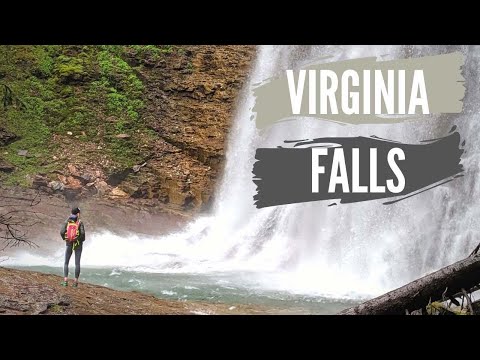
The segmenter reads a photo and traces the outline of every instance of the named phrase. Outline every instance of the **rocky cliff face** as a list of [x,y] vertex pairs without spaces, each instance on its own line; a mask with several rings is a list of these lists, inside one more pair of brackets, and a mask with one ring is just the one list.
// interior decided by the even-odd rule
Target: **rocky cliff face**
[[[201,208],[209,204],[215,180],[223,162],[225,142],[236,99],[246,77],[253,54],[253,48],[245,46],[187,46],[182,53],[165,60],[143,67],[140,73],[147,90],[145,120],[160,137],[155,143],[152,157],[145,167],[150,171],[144,171],[124,183],[125,189],[136,196],[158,198],[162,201],[185,208]],[[132,55],[129,59],[136,66],[139,59]]]
[[90,197],[110,198],[130,202],[144,202],[192,213],[209,207],[217,176],[222,167],[225,142],[237,97],[248,73],[255,51],[253,46],[0,46],[0,92],[3,102],[0,112],[0,174],[3,184],[31,187],[62,196],[74,203]]

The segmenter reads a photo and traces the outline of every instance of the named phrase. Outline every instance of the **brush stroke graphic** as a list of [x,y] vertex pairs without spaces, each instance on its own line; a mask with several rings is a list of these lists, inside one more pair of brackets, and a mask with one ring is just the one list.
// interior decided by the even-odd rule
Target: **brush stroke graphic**
[[[406,144],[376,137],[337,137],[298,141],[294,143],[293,148],[259,148],[256,152],[256,161],[253,168],[253,180],[257,187],[257,194],[253,197],[257,208],[296,203],[324,200],[339,200],[341,204],[388,198],[396,198],[383,204],[388,205],[454,180],[462,175],[463,167],[460,163],[464,150],[460,148],[460,136],[454,125],[449,135],[442,138],[422,141],[418,144]],[[405,188],[399,193],[392,193],[386,188],[384,193],[343,193],[342,186],[337,185],[334,192],[328,193],[334,148],[343,147],[348,178],[349,189],[352,190],[352,148],[359,148],[359,185],[370,185],[370,148],[377,148],[377,185],[385,185],[387,179],[397,179],[387,161],[387,154],[393,147],[404,150],[405,160],[396,162],[405,178]],[[326,147],[328,151],[327,155],[321,156],[320,165],[325,167],[325,173],[319,175],[319,193],[312,193],[312,149],[316,147]]]
[[[309,114],[309,98],[308,87],[309,81],[308,70],[314,70],[318,72],[322,70],[333,70],[339,79],[346,70],[354,70],[360,75],[359,86],[352,86],[350,90],[359,92],[361,108],[363,109],[363,96],[364,80],[362,76],[364,70],[371,70],[370,85],[372,93],[370,97],[370,109],[374,110],[374,103],[373,88],[375,87],[373,74],[375,70],[381,70],[384,79],[388,79],[387,70],[405,70],[406,75],[404,88],[407,92],[407,104],[408,102],[408,89],[412,88],[413,70],[423,70],[428,100],[430,114],[449,113],[461,113],[463,106],[463,100],[465,92],[464,79],[462,75],[462,67],[465,61],[463,53],[457,52],[448,54],[386,61],[377,61],[376,57],[372,57],[326,63],[316,63],[301,68],[307,70],[300,114],[293,116],[287,77],[284,71],[281,76],[268,79],[256,85],[253,91],[255,102],[253,110],[257,128],[262,129],[281,121],[296,120],[300,117],[306,117],[326,120],[344,124],[385,124],[396,123],[422,118],[430,115],[421,115],[420,107],[416,107],[416,115],[384,115],[366,114],[364,110],[357,114],[348,115],[343,112],[341,104],[341,83],[339,82],[335,97],[339,114]],[[395,99],[395,109],[398,109],[400,100]],[[382,104],[382,114],[387,114],[384,104]],[[396,82],[394,88],[396,93],[400,91]],[[298,71],[294,71],[296,78],[298,78]],[[320,96],[317,89],[315,97]]]

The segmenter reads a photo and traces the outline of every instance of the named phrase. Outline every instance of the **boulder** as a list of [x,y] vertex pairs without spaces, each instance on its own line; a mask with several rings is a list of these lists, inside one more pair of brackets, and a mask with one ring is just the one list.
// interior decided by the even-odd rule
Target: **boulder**
[[71,175],[78,176],[78,173],[76,167],[72,164],[68,164],[67,167]]
[[71,189],[81,189],[82,187],[82,183],[77,179],[72,176],[68,176],[70,177],[67,177],[67,181],[66,186],[67,187]]
[[107,180],[108,185],[115,187],[122,183],[132,171],[133,170],[129,168],[127,169],[121,170],[110,174]]
[[86,195],[90,196],[94,195],[98,193],[98,189],[95,187],[95,183],[93,182],[89,183],[87,183],[84,188],[84,191]]
[[1,159],[0,160],[0,172],[2,172],[9,173],[14,171],[15,170],[15,166],[14,166],[5,160]]
[[95,183],[95,186],[97,190],[99,195],[102,195],[106,193],[110,188],[108,184],[104,181],[99,181]]
[[63,191],[65,187],[65,186],[62,182],[58,181],[53,181],[49,183],[48,182],[48,187],[55,191]]
[[92,175],[88,174],[84,174],[79,177],[79,180],[86,184],[89,183],[93,182],[94,178]]
[[49,187],[48,184],[49,186],[48,178],[45,176],[40,174],[36,174],[32,182],[32,186],[36,188],[45,187]]
[[147,165],[146,161],[145,163],[144,163],[140,165],[134,165],[132,169],[134,173],[135,173],[139,172],[141,168]]
[[5,146],[17,140],[18,138],[18,136],[2,128],[0,128],[0,146]]
[[142,184],[136,189],[132,188],[131,197],[134,198],[139,198],[152,199],[154,196],[154,190],[151,185],[147,182],[146,182]]
[[119,188],[117,187],[113,189],[112,188],[111,195],[112,197],[123,198],[129,197],[128,193],[127,193]]

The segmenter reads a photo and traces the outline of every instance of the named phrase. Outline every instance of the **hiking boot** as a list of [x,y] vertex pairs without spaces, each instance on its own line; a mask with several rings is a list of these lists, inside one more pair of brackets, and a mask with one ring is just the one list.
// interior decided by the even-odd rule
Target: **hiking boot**
[[78,286],[78,282],[73,282],[72,287],[77,288]]
[[61,281],[61,285],[67,287],[68,286],[68,282],[67,281],[63,281],[62,283]]

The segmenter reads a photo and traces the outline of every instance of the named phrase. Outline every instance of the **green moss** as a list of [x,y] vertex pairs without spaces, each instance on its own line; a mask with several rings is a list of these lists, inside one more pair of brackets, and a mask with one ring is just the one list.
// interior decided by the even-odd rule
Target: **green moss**
[[75,81],[79,81],[83,79],[86,75],[86,70],[84,66],[84,60],[81,56],[76,57],[72,57],[61,55],[57,59],[56,70],[60,79],[64,82]]
[[101,76],[100,80],[93,82],[89,92],[92,96],[97,96],[102,99],[104,106],[106,115],[113,119],[114,123],[106,125],[104,129],[105,136],[104,140],[107,145],[107,150],[114,160],[112,168],[130,167],[139,161],[139,153],[136,142],[128,139],[118,139],[116,135],[126,133],[131,136],[135,135],[136,131],[143,128],[143,124],[139,123],[139,114],[145,105],[141,99],[144,88],[142,82],[138,78],[129,64],[122,59],[118,54],[123,54],[123,49],[119,49],[119,47],[103,46],[98,54],[98,60]]
[[[9,184],[16,183],[28,186],[31,175],[41,172],[47,172],[61,165],[52,165],[51,156],[57,151],[61,151],[61,141],[52,141],[54,135],[66,135],[70,130],[80,142],[88,142],[102,145],[101,156],[107,155],[111,169],[129,167],[142,160],[142,145],[157,134],[150,134],[140,119],[144,106],[142,99],[145,87],[133,68],[124,60],[125,53],[133,48],[144,56],[158,58],[175,50],[174,46],[155,46],[151,45],[131,46],[110,45],[108,46],[0,46],[0,83],[5,82],[26,106],[23,111],[12,106],[6,110],[0,109],[0,125],[20,136],[22,139],[1,150],[9,153],[1,155],[16,166],[17,170],[11,174],[4,175],[2,180]],[[115,136],[122,133],[130,134],[130,139],[119,139]],[[18,150],[28,150],[28,157],[17,156]],[[141,142],[137,137],[141,134]]]
[[61,306],[57,304],[53,304],[51,307],[49,307],[50,312],[54,314],[59,314],[64,312],[64,308]]
[[[51,133],[50,129],[41,120],[44,110],[41,103],[30,101],[28,105],[27,111],[21,111],[14,109],[8,111],[7,116],[10,120],[4,126],[9,130],[20,136],[20,140],[16,141],[5,148],[2,156],[8,161],[16,166],[17,170],[6,179],[6,184],[30,185],[31,180],[28,176],[36,173],[48,171],[51,167],[45,166],[44,161],[48,156]],[[21,150],[27,150],[27,156],[21,156],[17,153]]]
[[154,60],[159,60],[163,55],[171,53],[175,51],[175,47],[171,45],[133,45],[129,47],[133,52],[136,57],[141,58],[146,58],[148,57]]
[[[80,133],[85,132],[88,137],[94,136],[96,133],[95,129],[92,125],[95,121],[95,115],[87,108],[83,106],[75,106],[77,107],[72,107],[64,121],[61,122],[56,128],[57,132],[61,134],[66,134],[70,131],[76,135],[82,134]],[[79,139],[82,140],[86,140],[86,136]]]

